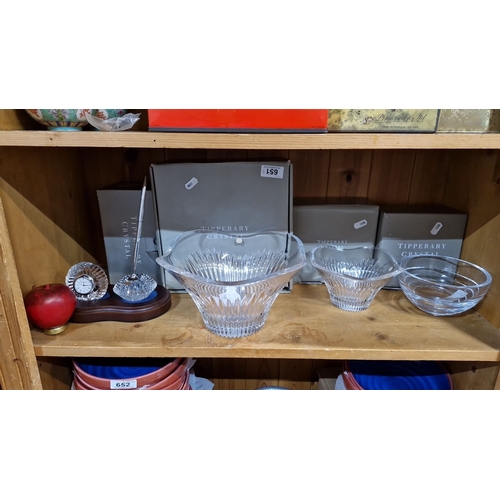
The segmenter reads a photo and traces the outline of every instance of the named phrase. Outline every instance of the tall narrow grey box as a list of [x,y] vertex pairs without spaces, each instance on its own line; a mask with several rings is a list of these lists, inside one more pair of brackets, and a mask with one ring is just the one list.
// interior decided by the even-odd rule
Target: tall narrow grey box
[[[382,207],[380,211],[377,239],[377,245],[392,254],[399,263],[405,256],[420,255],[444,255],[459,258],[462,246],[467,220],[467,214],[444,206],[425,206],[404,206]],[[396,277],[383,288],[399,289],[399,282]]]
[[[264,161],[203,163],[168,163],[151,165],[150,170],[154,204],[158,230],[159,253],[164,254],[175,239],[185,231],[199,229],[210,229],[230,233],[242,234],[273,230],[291,232],[293,190],[292,173],[293,167],[291,161]],[[168,272],[163,272],[163,283],[172,292],[185,292],[184,288]]]
[[[137,230],[137,220],[139,209],[142,183],[119,183],[97,191],[108,269],[108,277],[111,284],[115,284],[119,279],[132,272],[134,247]],[[152,191],[146,190],[144,217],[139,252],[137,272],[147,274],[161,284],[162,276],[161,268],[154,259],[158,256],[158,248],[156,244],[156,224],[153,207]]]
[[320,284],[324,282],[320,275],[310,262],[310,251],[319,244],[331,244],[347,248],[369,245],[374,245],[376,236],[379,211],[379,205],[364,203],[335,203],[337,204],[295,206],[293,210],[293,233],[301,239],[304,244],[307,256],[307,264],[294,278],[294,283],[311,284]]

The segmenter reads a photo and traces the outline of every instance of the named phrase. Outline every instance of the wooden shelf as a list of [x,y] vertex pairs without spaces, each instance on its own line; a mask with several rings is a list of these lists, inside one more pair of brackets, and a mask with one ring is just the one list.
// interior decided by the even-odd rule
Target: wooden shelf
[[[94,191],[112,183],[142,176],[151,162],[191,159],[230,160],[246,150],[248,158],[267,152],[270,158],[289,152],[293,157],[297,199],[323,202],[337,195],[368,197],[380,204],[419,203],[445,204],[467,212],[469,231],[462,250],[468,258],[499,274],[495,250],[500,230],[500,203],[498,195],[498,160],[500,153],[500,133],[321,133],[299,134],[176,133],[136,131],[106,133],[97,131],[61,132],[28,129],[30,124],[17,109],[0,112],[1,216],[5,205],[5,219],[0,228],[0,252],[4,257],[5,279],[0,280],[0,344],[7,346],[0,357],[0,382],[3,388],[36,388],[51,387],[60,379],[52,371],[68,367],[68,357],[192,357],[204,360],[221,388],[242,378],[313,382],[310,360],[372,359],[377,360],[441,360],[451,362],[459,388],[491,388],[500,386],[500,313],[496,305],[500,289],[494,283],[487,298],[473,311],[453,318],[432,317],[416,309],[400,291],[381,291],[368,311],[353,313],[342,311],[330,304],[326,286],[295,286],[291,294],[280,294],[262,330],[244,339],[225,339],[208,332],[190,296],[173,294],[171,309],[158,319],[137,323],[101,322],[89,324],[69,324],[67,330],[54,338],[28,324],[20,292],[64,274],[69,264],[85,259],[90,251],[102,262],[102,250],[94,246],[94,229],[99,217]],[[123,156],[127,148],[139,149],[140,154]],[[42,257],[39,263],[32,260],[33,251]]]
[[45,147],[91,147],[114,148],[170,148],[193,149],[255,149],[259,150],[284,149],[302,150],[317,149],[458,149],[500,149],[500,134],[430,133],[424,134],[408,133],[404,134],[396,133],[322,133],[298,134],[185,133],[139,132],[130,131],[109,133],[96,131],[67,132],[0,130],[0,146]]
[[400,291],[381,290],[368,310],[358,313],[342,311],[331,305],[325,285],[296,285],[291,293],[280,295],[272,308],[264,328],[255,334],[242,339],[226,339],[210,333],[205,327],[193,301],[188,294],[172,294],[172,308],[161,317],[142,323],[103,322],[88,324],[69,324],[65,332],[57,336],[49,336],[37,329],[31,330],[36,356],[75,357],[175,357],[218,358],[370,359],[474,361],[500,361],[500,332],[475,311],[454,317],[442,318],[429,316],[415,308]]

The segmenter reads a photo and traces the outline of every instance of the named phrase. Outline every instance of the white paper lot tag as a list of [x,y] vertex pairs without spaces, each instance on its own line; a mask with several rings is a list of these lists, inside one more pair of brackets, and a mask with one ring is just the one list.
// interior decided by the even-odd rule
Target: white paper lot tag
[[137,387],[137,380],[110,380],[110,389],[136,389]]
[[261,177],[277,178],[282,179],[284,174],[284,167],[281,166],[263,165],[261,167]]

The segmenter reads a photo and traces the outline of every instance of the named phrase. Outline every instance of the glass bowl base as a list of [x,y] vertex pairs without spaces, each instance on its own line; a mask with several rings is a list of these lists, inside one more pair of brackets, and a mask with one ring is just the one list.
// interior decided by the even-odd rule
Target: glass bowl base
[[213,318],[208,318],[202,315],[207,329],[216,335],[227,338],[243,338],[254,334],[263,327],[266,319],[265,317],[260,316],[257,321],[231,321],[226,318],[224,321],[214,321]]
[[371,305],[372,299],[362,301],[354,299],[349,299],[341,298],[333,296],[330,296],[331,302],[333,305],[342,310],[354,312],[364,311]]

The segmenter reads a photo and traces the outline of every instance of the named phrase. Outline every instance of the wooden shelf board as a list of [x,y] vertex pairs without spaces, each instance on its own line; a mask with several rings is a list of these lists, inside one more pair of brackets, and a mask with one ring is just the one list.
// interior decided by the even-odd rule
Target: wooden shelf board
[[203,149],[256,149],[261,150],[284,149],[422,149],[500,149],[500,133],[477,134],[455,133],[335,133],[283,134],[193,133],[140,132],[129,131],[108,133],[96,131],[66,132],[36,131],[0,131],[0,146],[49,147],[160,148]]
[[161,317],[142,323],[103,322],[88,324],[69,324],[64,333],[51,337],[36,329],[31,330],[36,356],[87,357],[155,357],[239,358],[310,359],[371,359],[477,361],[500,361],[500,332],[475,311],[455,317],[441,318],[429,316],[415,308],[400,291],[381,290],[368,310],[358,313],[342,311],[331,305],[325,286],[295,285],[292,293],[280,295],[273,306],[264,328],[255,334],[241,339],[226,339],[210,333],[204,326],[200,314],[188,294],[172,294],[172,308]]

